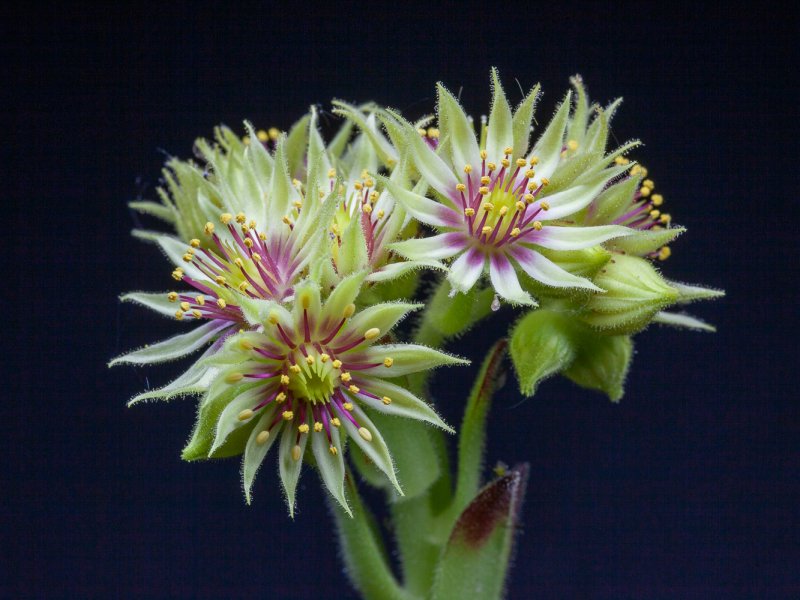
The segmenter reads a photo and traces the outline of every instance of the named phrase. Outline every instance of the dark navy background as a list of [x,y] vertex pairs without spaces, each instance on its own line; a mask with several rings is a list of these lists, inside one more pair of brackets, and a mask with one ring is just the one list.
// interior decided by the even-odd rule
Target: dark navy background
[[[164,3],[146,10],[55,5],[8,16],[0,43],[7,80],[0,89],[4,110],[2,199],[5,246],[3,363],[7,367],[0,421],[2,516],[0,520],[0,597],[62,597],[355,598],[343,575],[321,486],[311,469],[303,476],[296,520],[288,520],[273,461],[258,478],[254,505],[244,505],[237,460],[189,464],[178,459],[196,410],[191,400],[126,409],[125,402],[134,392],[167,382],[179,367],[106,369],[106,360],[130,348],[169,336],[176,324],[115,300],[124,290],[168,290],[170,267],[156,250],[128,236],[137,219],[125,205],[137,196],[152,197],[166,153],[189,157],[193,140],[222,122],[238,129],[246,117],[262,127],[288,126],[314,102],[328,108],[331,97],[390,104],[415,117],[433,109],[435,81],[443,80],[476,115],[489,110],[488,67],[497,64],[513,103],[536,81],[544,86],[537,119],[547,120],[575,72],[582,73],[594,100],[626,99],[614,122],[617,141],[638,137],[647,144],[636,155],[647,165],[675,220],[689,227],[663,268],[670,278],[726,288],[727,299],[693,307],[720,330],[714,335],[652,328],[637,338],[637,356],[621,405],[554,379],[532,400],[519,405],[513,379],[498,396],[491,418],[488,461],[530,461],[532,466],[509,597],[672,598],[799,597],[800,403],[797,398],[797,201],[787,182],[797,180],[796,23],[763,5],[747,13],[671,3],[669,11],[650,13],[643,2],[613,10],[606,4],[571,7],[556,3],[519,9],[498,3],[402,16],[360,6],[323,12],[303,3],[239,14],[223,5]],[[469,378],[453,369],[437,376],[438,407],[456,424]],[[451,349],[479,360],[489,338],[505,332],[501,326],[467,336]]]

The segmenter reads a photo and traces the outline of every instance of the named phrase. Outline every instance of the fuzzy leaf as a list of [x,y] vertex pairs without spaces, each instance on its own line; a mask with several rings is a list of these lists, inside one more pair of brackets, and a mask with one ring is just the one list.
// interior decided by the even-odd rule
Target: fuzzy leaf
[[624,384],[632,357],[633,347],[630,336],[609,336],[599,335],[587,329],[584,335],[580,335],[575,359],[570,366],[564,371],[564,375],[573,382],[583,387],[598,390],[606,394],[612,402],[617,402],[622,398],[624,391]]
[[544,379],[569,367],[576,356],[576,349],[574,341],[574,329],[568,316],[548,310],[541,309],[532,311],[517,323],[510,335],[510,354],[519,382],[521,392],[528,397],[533,396],[539,383]]

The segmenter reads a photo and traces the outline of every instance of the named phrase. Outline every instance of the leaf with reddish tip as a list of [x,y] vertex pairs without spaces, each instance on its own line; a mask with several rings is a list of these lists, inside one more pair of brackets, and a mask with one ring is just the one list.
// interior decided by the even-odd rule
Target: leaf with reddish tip
[[502,597],[505,579],[510,563],[511,552],[527,481],[528,464],[517,466],[482,489],[457,520],[442,556],[437,572],[431,595],[432,600],[460,600],[466,598],[496,599]]

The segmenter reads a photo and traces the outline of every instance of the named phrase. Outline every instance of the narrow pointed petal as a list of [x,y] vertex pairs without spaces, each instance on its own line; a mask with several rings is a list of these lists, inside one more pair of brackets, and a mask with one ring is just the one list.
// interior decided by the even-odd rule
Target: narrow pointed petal
[[344,313],[347,306],[355,302],[361,288],[365,275],[362,271],[348,276],[341,281],[330,294],[323,307],[321,321],[323,323],[338,323]]
[[486,261],[484,254],[479,250],[475,248],[470,248],[465,252],[451,265],[448,275],[448,280],[455,289],[461,292],[465,292],[471,289],[475,284],[483,272]]
[[[384,177],[377,177],[411,215],[423,223],[436,227],[454,227],[459,226],[461,219],[453,210],[440,203],[405,189],[401,187],[391,180]],[[452,189],[455,190],[455,182]]]
[[230,434],[235,430],[250,424],[250,420],[241,420],[237,417],[243,410],[248,409],[257,404],[258,398],[263,392],[260,388],[243,391],[234,397],[234,399],[223,409],[217,422],[214,442],[209,452],[209,456],[213,455],[216,450],[224,444]]
[[458,182],[451,168],[442,159],[419,135],[413,128],[407,135],[415,164],[425,181],[438,192],[448,198],[452,198],[455,193],[456,186]]
[[602,174],[591,180],[579,185],[575,185],[564,190],[545,197],[545,199],[551,208],[541,214],[540,220],[556,220],[573,214],[589,205],[598,195],[603,189],[608,181],[608,177]]
[[586,248],[600,244],[610,239],[622,237],[635,233],[632,229],[616,225],[607,225],[591,227],[572,227],[546,226],[540,231],[529,237],[531,241],[537,245],[556,250],[574,250]]
[[[410,344],[381,344],[381,345],[369,348],[364,352],[365,362],[370,363],[381,363],[380,366],[358,371],[360,373],[385,377],[397,377],[446,365],[464,365],[470,362],[425,346]],[[392,366],[386,367],[383,363],[387,357],[392,359]]]
[[261,465],[269,450],[278,438],[279,428],[273,428],[265,442],[259,444],[257,440],[260,433],[268,429],[273,416],[273,411],[266,411],[259,419],[249,436],[243,456],[242,465],[242,472],[243,486],[247,503],[250,504],[252,499],[251,494],[252,485],[256,475]]
[[110,367],[121,363],[136,364],[148,364],[169,361],[182,357],[195,351],[214,338],[228,324],[211,321],[195,328],[190,332],[171,337],[161,342],[147,346],[114,359],[109,363]]
[[215,353],[213,348],[208,348],[202,356],[184,373],[168,384],[159,388],[141,393],[132,398],[127,404],[129,408],[141,402],[152,400],[169,400],[177,396],[199,394],[207,390],[217,373],[216,369],[203,364],[203,359]]
[[132,292],[119,297],[122,302],[133,302],[139,304],[157,312],[162,315],[174,318],[176,310],[176,303],[168,301],[167,292],[158,293],[138,292]]
[[[344,450],[340,440],[338,428],[331,428],[331,441],[329,446],[327,437],[321,433],[312,434],[312,449],[320,475],[326,487],[331,494],[347,513],[352,517],[352,513],[345,498],[344,489],[345,469],[343,456]],[[337,449],[335,455],[331,452],[330,447]]]
[[402,262],[392,263],[385,265],[372,273],[367,277],[367,281],[374,282],[380,282],[389,281],[403,276],[415,270],[424,269],[446,270],[445,265],[435,260],[408,260]]
[[357,332],[365,332],[370,329],[377,328],[383,334],[390,330],[411,311],[417,310],[424,305],[419,304],[415,304],[395,302],[389,302],[372,306],[364,310],[357,313],[350,322],[350,329]]
[[366,415],[362,409],[356,405],[353,409],[353,414],[360,426],[366,429],[371,437],[370,441],[365,440],[355,426],[346,418],[341,419],[342,425],[346,430],[352,442],[356,443],[359,447],[389,479],[401,496],[403,493],[396,476],[392,459],[385,442],[378,429]]
[[538,99],[540,90],[539,84],[537,84],[524,99],[517,108],[512,119],[514,157],[525,157],[530,146],[531,125],[536,103]]
[[490,276],[492,284],[498,295],[513,304],[530,305],[536,304],[528,293],[522,290],[514,268],[506,257],[501,254],[493,254],[490,259]]
[[449,258],[464,250],[466,241],[464,234],[457,232],[451,232],[424,238],[417,238],[391,244],[390,248],[406,258],[413,260],[422,260],[426,259],[437,260]]
[[535,280],[553,287],[574,288],[584,288],[600,292],[604,291],[589,280],[571,274],[540,254],[528,248],[517,247],[510,250],[512,256],[526,273]]
[[384,380],[375,378],[365,382],[364,387],[377,396],[390,399],[388,404],[381,400],[375,400],[361,397],[363,401],[368,401],[371,409],[385,414],[405,417],[426,422],[441,428],[453,434],[453,429],[445,423],[430,405],[404,388]]
[[[291,518],[294,516],[294,512],[297,486],[302,469],[303,457],[309,436],[308,434],[300,435],[297,441],[297,431],[289,426],[284,426],[281,438],[279,450],[279,472],[286,496],[286,500]],[[296,445],[300,448],[299,457],[296,461],[294,457],[294,448]]]
[[173,266],[181,268],[185,274],[194,279],[205,280],[206,276],[191,263],[187,263],[183,259],[187,249],[189,247],[187,243],[169,235],[159,235],[155,240],[167,257]]
[[503,156],[505,148],[514,146],[514,140],[511,110],[498,75],[497,69],[493,68],[491,72],[491,80],[493,92],[493,99],[488,124],[486,147],[488,156],[494,160],[498,160]]
[[569,118],[571,93],[567,93],[566,97],[543,134],[536,144],[531,155],[536,157],[540,160],[535,169],[538,178],[545,177],[551,177],[560,160],[565,131]]
[[439,111],[440,127],[451,142],[453,166],[456,169],[460,169],[478,159],[479,153],[474,127],[467,117],[458,101],[442,84],[437,85],[439,96]]

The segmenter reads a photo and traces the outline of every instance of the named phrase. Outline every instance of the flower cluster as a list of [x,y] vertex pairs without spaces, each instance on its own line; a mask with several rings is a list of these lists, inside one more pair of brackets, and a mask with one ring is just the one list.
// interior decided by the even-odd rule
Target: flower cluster
[[[634,141],[608,151],[609,122],[619,103],[591,107],[579,77],[540,136],[532,140],[532,120],[540,88],[534,86],[513,112],[496,71],[492,71],[493,96],[490,115],[477,126],[453,95],[440,84],[435,116],[412,122],[395,111],[370,104],[359,106],[333,102],[344,124],[327,144],[319,130],[315,108],[283,134],[276,129],[257,131],[248,123],[243,138],[224,126],[217,129],[213,141],[197,140],[194,160],[169,159],[159,202],[136,201],[131,208],[166,222],[174,231],[138,230],[135,235],[158,246],[171,263],[175,289],[161,293],[133,292],[122,297],[193,326],[189,331],[123,355],[111,363],[148,364],[180,358],[203,351],[174,382],[135,396],[131,402],[187,395],[200,397],[196,428],[182,456],[188,460],[241,454],[244,489],[249,502],[254,477],[271,446],[277,443],[279,472],[291,513],[303,462],[314,464],[331,495],[348,511],[344,489],[346,444],[352,441],[402,494],[390,451],[370,415],[381,413],[450,429],[405,376],[466,361],[421,344],[403,343],[395,325],[409,313],[426,306],[409,301],[423,272],[442,273],[455,307],[459,293],[478,301],[478,291],[490,290],[495,309],[503,302],[542,314],[559,311],[601,335],[632,334],[654,321],[697,328],[705,325],[691,317],[663,312],[671,304],[715,296],[716,291],[665,281],[650,262],[669,257],[669,244],[682,232],[661,209],[663,199],[643,168],[626,156],[638,143]],[[526,370],[516,365],[521,381]]]

